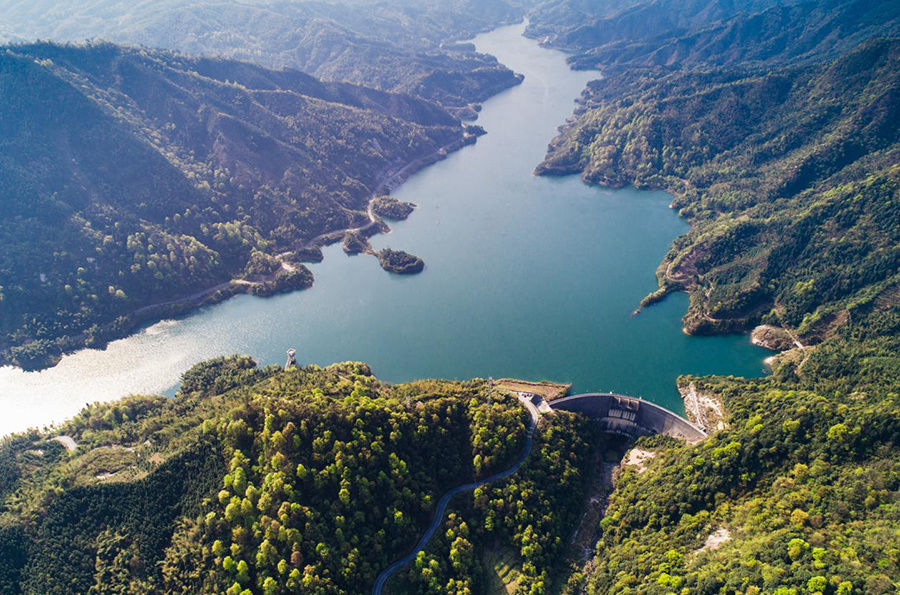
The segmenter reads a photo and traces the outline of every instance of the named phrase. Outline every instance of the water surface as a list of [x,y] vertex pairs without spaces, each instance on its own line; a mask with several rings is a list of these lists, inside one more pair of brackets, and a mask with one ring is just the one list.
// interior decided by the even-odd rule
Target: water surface
[[526,76],[524,83],[487,101],[478,122],[489,132],[475,144],[418,173],[393,194],[420,206],[407,221],[392,225],[393,233],[373,238],[373,246],[407,250],[425,259],[426,271],[412,278],[388,275],[368,256],[345,257],[337,244],[325,250],[325,262],[312,266],[316,279],[313,289],[266,299],[243,295],[178,320],[161,322],[131,337],[111,343],[105,351],[87,350],[65,357],[57,367],[35,374],[11,368],[0,369],[0,434],[61,420],[76,413],[86,402],[115,399],[130,393],[171,392],[181,373],[193,363],[218,355],[247,352],[261,363],[283,363],[286,348],[296,347],[299,361],[323,364],[346,360],[367,361],[381,379],[396,382],[425,377],[464,378],[494,376],[572,382],[575,391],[612,390],[644,397],[677,411],[683,410],[674,383],[679,373],[761,375],[766,352],[751,345],[747,336],[701,338],[684,336],[680,322],[688,297],[678,294],[634,317],[631,313],[643,296],[655,288],[654,272],[672,240],[687,227],[668,207],[669,195],[632,189],[608,190],[585,186],[578,178],[538,178],[531,175],[559,125],[571,114],[574,100],[595,73],[569,71],[563,55],[522,37],[523,24],[499,29],[475,38],[476,46]]

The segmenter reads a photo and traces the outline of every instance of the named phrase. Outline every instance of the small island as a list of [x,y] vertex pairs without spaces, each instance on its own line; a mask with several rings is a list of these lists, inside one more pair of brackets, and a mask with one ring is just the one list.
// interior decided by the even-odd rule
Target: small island
[[258,296],[268,296],[311,287],[313,283],[313,276],[310,270],[302,264],[281,259],[258,250],[253,250],[248,263],[245,267],[242,277],[233,281],[235,289]]
[[421,258],[403,251],[393,250],[387,248],[378,252],[377,256],[380,266],[385,270],[392,273],[408,275],[420,273],[424,268],[424,262]]
[[377,196],[372,203],[372,211],[377,215],[381,217],[393,220],[405,220],[412,212],[417,205],[408,202],[404,202],[390,196]]

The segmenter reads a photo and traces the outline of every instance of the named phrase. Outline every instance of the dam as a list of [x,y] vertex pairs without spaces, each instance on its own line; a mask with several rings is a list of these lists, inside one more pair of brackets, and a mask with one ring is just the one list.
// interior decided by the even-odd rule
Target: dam
[[547,403],[552,410],[561,410],[580,413],[599,423],[606,432],[628,436],[634,438],[659,434],[664,434],[693,444],[706,438],[706,433],[701,429],[686,419],[665,408],[643,399],[612,393],[585,393],[564,397]]

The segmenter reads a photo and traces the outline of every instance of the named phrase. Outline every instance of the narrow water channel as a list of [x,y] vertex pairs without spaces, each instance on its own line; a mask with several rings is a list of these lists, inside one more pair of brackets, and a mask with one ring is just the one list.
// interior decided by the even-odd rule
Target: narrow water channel
[[679,319],[687,307],[687,296],[676,295],[636,316],[631,315],[643,295],[655,288],[654,271],[671,241],[687,227],[668,207],[667,194],[630,189],[608,190],[585,186],[578,178],[538,178],[532,175],[557,127],[570,115],[585,83],[598,74],[569,71],[564,56],[521,36],[523,24],[496,29],[475,39],[476,46],[525,76],[524,83],[487,101],[477,122],[489,132],[476,143],[415,175],[393,194],[420,206],[407,221],[393,225],[393,233],[372,239],[376,249],[387,246],[415,253],[427,262],[424,273],[410,278],[388,275],[368,256],[346,257],[337,245],[325,249],[325,261],[312,267],[316,280],[313,289],[267,299],[243,295],[178,320],[164,321],[102,350],[84,350],[66,357],[55,368],[34,374],[8,367],[0,369],[0,435],[65,419],[88,402],[111,400],[132,393],[170,393],[186,367],[204,359],[230,353],[249,353],[261,363],[283,363],[286,348],[296,347],[299,361],[323,364],[346,360],[367,361],[381,379],[397,382],[418,378],[512,377],[572,382],[575,391],[612,390],[643,397],[680,412],[682,408],[674,383],[680,373],[761,376],[766,352],[751,345],[747,336],[701,338],[684,336]]

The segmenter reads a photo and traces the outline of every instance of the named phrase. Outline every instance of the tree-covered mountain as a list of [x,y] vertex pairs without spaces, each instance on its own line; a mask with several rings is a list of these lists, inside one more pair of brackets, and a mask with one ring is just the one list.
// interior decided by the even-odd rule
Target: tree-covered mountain
[[639,446],[656,454],[644,470],[628,466],[619,476],[600,529],[600,536],[589,572],[577,582],[589,594],[745,593],[759,594],[888,595],[900,588],[900,552],[897,547],[900,522],[900,407],[896,369],[891,383],[859,386],[859,392],[830,391],[823,386],[807,391],[771,380],[706,379],[698,383],[705,392],[725,401],[728,427],[698,446],[645,441]]
[[753,13],[781,4],[788,4],[783,0],[547,0],[536,4],[531,13],[527,34],[555,47],[580,52],[615,43],[654,40],[702,28],[714,23],[745,13]]
[[[115,403],[91,405],[56,429],[15,435],[0,441],[0,582],[7,593],[137,592],[146,593],[365,593],[378,573],[411,548],[427,526],[438,497],[451,487],[504,470],[521,452],[529,416],[515,398],[489,381],[421,381],[395,386],[380,383],[363,363],[289,369],[258,368],[250,358],[236,356],[208,361],[187,371],[176,397],[131,397]],[[797,377],[774,377],[745,381],[726,378],[685,378],[680,381],[724,405],[724,428],[693,446],[663,437],[641,438],[636,445],[645,460],[621,465],[602,521],[584,514],[607,496],[600,461],[618,452],[617,439],[599,434],[589,420],[563,411],[545,414],[538,425],[530,453],[516,474],[456,498],[434,541],[389,583],[387,592],[400,593],[620,593],[892,594],[900,583],[895,534],[900,523],[900,402],[900,368],[891,365],[876,373],[823,366],[819,349]],[[829,343],[838,364],[865,355],[847,340]],[[575,536],[597,539],[586,563]]]
[[688,3],[683,11],[663,2],[551,3],[535,11],[529,33],[574,51],[573,66],[602,69],[605,78],[590,85],[574,120],[551,145],[539,173],[581,173],[588,183],[665,188],[675,194],[674,206],[692,223],[691,231],[677,240],[658,271],[661,289],[649,302],[674,289],[689,289],[692,302],[684,323],[689,332],[743,330],[761,322],[788,329],[777,348],[787,350],[774,359],[774,378],[758,381],[682,379],[708,398],[723,401],[727,428],[700,446],[639,444],[654,456],[646,469],[629,467],[617,478],[593,559],[573,576],[573,588],[591,593],[894,593],[898,587],[897,524],[898,370],[900,366],[900,227],[897,127],[900,53],[897,3],[821,1],[754,5],[713,2]]
[[[454,117],[430,102],[343,83],[324,83],[296,71],[273,71],[241,62],[176,56],[165,52],[122,48],[107,44],[76,46],[36,44],[6,47],[0,54],[0,180],[0,237],[5,248],[0,255],[0,359],[23,366],[44,365],[66,347],[99,342],[132,326],[132,313],[221,285],[222,291],[248,290],[258,292],[309,285],[312,276],[289,254],[318,234],[368,224],[367,201],[393,172],[412,163],[425,162],[474,139]],[[242,279],[240,286],[229,282],[234,276]]]
[[121,3],[102,0],[55,0],[27,3],[8,0],[1,3],[0,39],[31,41],[37,39],[79,42],[89,38],[171,49],[198,55],[213,55],[239,59],[274,68],[296,68],[329,81],[345,81],[423,97],[468,116],[474,116],[473,105],[518,82],[517,76],[490,56],[477,54],[471,47],[443,43],[467,38],[486,29],[521,18],[522,11],[517,2],[472,0],[409,2],[394,0],[383,2],[347,0],[339,2],[263,0],[248,2],[209,0],[189,2],[174,0],[140,3]]
[[692,297],[684,328],[697,333],[745,330],[761,322],[793,328],[803,341],[818,342],[847,320],[848,311],[856,304],[877,301],[896,305],[900,244],[897,154],[900,107],[900,43],[894,38],[862,39],[895,33],[900,21],[893,2],[856,3],[823,0],[740,14],[685,35],[680,29],[613,44],[580,45],[580,58],[597,65],[610,64],[603,79],[590,84],[574,121],[553,141],[539,174],[581,173],[587,182],[617,186],[628,184],[668,189],[676,195],[673,205],[693,224],[690,232],[678,239],[658,271],[661,289],[648,302],[676,289],[688,289]]
[[[685,325],[691,332],[722,332],[767,323],[780,350],[766,379],[680,378],[681,389],[721,408],[722,427],[696,445],[653,436],[637,441],[638,452],[619,467],[609,501],[598,463],[614,448],[585,418],[560,412],[542,416],[530,455],[515,475],[452,501],[450,515],[428,547],[388,585],[393,593],[576,593],[638,595],[887,595],[900,591],[900,170],[897,140],[900,42],[890,36],[889,3],[563,0],[543,3],[532,15],[532,31],[606,69],[606,78],[590,85],[580,110],[551,146],[541,173],[581,173],[591,184],[656,186],[670,190],[692,230],[677,240],[659,271],[660,293],[683,289],[692,293]],[[136,397],[88,408],[56,429],[14,435],[0,441],[0,591],[15,593],[129,592],[368,593],[377,573],[415,544],[444,490],[506,468],[525,442],[528,417],[515,398],[486,381],[383,384],[359,362],[281,371],[239,356],[208,361],[186,372],[176,398]],[[7,48],[0,58],[0,169],[0,238],[0,323],[18,362],[60,347],[50,339],[87,329],[86,340],[102,335],[101,322],[167,295],[182,295],[237,276],[252,286],[310,281],[291,253],[319,233],[367,223],[364,207],[383,175],[442,146],[468,142],[460,123],[432,103],[223,60],[198,59],[104,45],[76,48],[43,44]]]
[[[440,494],[455,485],[489,475],[509,465],[522,452],[529,415],[514,397],[483,381],[455,382],[421,381],[395,387],[378,382],[364,364],[351,363],[289,370],[258,369],[249,358],[233,357],[202,363],[186,373],[176,398],[134,397],[112,404],[91,406],[58,429],[77,446],[69,453],[52,434],[33,432],[5,439],[0,446],[0,581],[5,593],[139,592],[144,593],[364,593],[370,589],[376,575],[417,541]],[[488,492],[475,497],[474,509],[496,519],[491,539],[518,548],[539,574],[555,560],[566,526],[549,518],[545,507],[560,507],[560,519],[574,516],[585,486],[581,474],[593,444],[587,424],[566,413],[541,424],[526,477],[513,476],[487,501]],[[473,556],[485,546],[484,530],[473,526],[472,534],[454,539],[453,562],[461,579],[453,593],[474,592]],[[506,509],[517,501],[523,495],[515,522]]]
[[[638,442],[647,465],[625,466],[610,497],[593,557],[573,573],[570,592],[640,594],[698,593],[787,594],[895,593],[900,586],[898,466],[900,367],[900,49],[897,3],[819,1],[761,5],[715,2],[686,3],[684,11],[664,2],[554,2],[534,11],[530,33],[573,51],[572,65],[603,70],[604,78],[591,83],[573,120],[551,144],[539,174],[580,173],[588,183],[664,188],[676,195],[672,205],[691,223],[691,231],[677,239],[658,272],[660,290],[647,298],[648,304],[673,290],[688,290],[692,298],[684,328],[693,333],[728,332],[768,322],[762,341],[783,352],[772,359],[773,377],[749,381],[731,378],[679,379],[687,392],[723,404],[724,428],[696,447],[654,439]],[[574,20],[564,5],[583,11]]]
[[661,290],[689,289],[693,299],[684,325],[693,333],[745,329],[762,321],[790,326],[809,339],[827,332],[828,325],[844,320],[848,305],[896,292],[900,262],[900,191],[898,187],[898,123],[900,119],[900,41],[872,41],[830,64],[771,70],[759,75],[721,71],[677,71],[663,75],[621,72],[590,85],[583,112],[553,145],[540,173],[582,172],[588,182],[617,186],[629,184],[667,188],[677,194],[673,204],[692,222],[692,231],[677,240],[659,271]]

